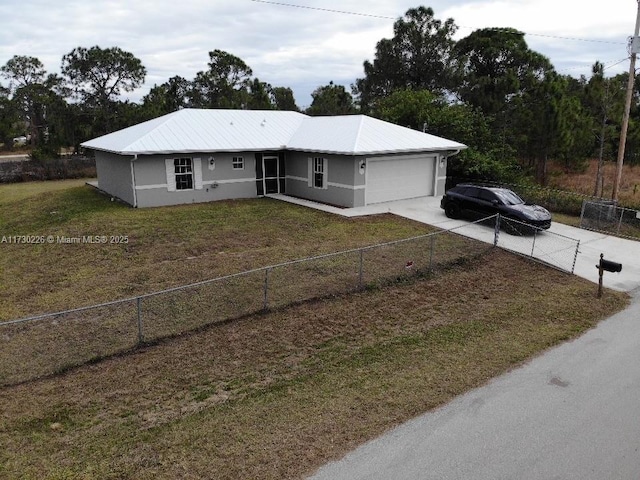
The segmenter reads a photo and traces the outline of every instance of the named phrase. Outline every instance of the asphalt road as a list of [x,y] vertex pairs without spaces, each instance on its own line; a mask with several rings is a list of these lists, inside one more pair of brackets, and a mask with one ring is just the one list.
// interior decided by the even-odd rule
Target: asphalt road
[[25,161],[29,159],[29,156],[24,154],[17,154],[13,155],[0,155],[0,163],[8,162]]
[[439,409],[421,416],[366,444],[337,462],[326,465],[313,476],[313,480],[408,479],[488,479],[561,479],[565,480],[640,479],[640,290],[634,290],[631,307],[604,321],[581,337],[550,350],[522,367],[495,379],[485,386],[471,391]]

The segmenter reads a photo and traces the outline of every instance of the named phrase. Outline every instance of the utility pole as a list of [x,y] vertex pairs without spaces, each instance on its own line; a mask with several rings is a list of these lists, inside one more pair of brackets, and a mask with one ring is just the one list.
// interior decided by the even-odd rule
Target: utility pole
[[637,0],[638,6],[634,35],[631,44],[631,52],[629,76],[626,95],[625,107],[623,115],[618,153],[616,174],[614,181],[612,196],[612,200],[617,203],[622,174],[622,170],[624,158],[629,118],[631,102],[633,96],[633,92],[635,77],[635,71],[636,55],[640,47],[638,37],[640,30],[640,0]]

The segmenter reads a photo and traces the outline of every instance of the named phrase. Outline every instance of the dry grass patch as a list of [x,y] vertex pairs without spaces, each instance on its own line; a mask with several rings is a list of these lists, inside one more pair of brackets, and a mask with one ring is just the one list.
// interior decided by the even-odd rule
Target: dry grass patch
[[[596,158],[588,162],[587,167],[583,172],[566,172],[561,164],[551,165],[551,186],[572,192],[579,193],[585,195],[593,195],[595,184],[598,161]],[[624,164],[621,182],[619,188],[619,199],[621,205],[631,207],[640,206],[640,167],[628,164]],[[605,162],[603,173],[604,183],[603,198],[611,198],[614,180],[616,173],[616,162]]]
[[429,278],[308,303],[214,327],[124,356],[76,369],[64,375],[0,390],[0,445],[0,475],[9,478],[155,479],[163,478],[301,478],[331,458],[337,458],[364,441],[485,381],[555,344],[575,336],[627,304],[626,295],[609,292],[598,302],[593,284],[495,249],[489,254]]

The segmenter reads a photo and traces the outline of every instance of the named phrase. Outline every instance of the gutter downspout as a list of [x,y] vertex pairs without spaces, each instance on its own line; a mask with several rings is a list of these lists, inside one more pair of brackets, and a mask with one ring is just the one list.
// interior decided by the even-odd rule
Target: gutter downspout
[[[443,195],[446,190],[447,176],[447,172],[448,160],[451,156],[455,156],[463,149],[459,148],[455,150],[454,150],[449,153],[450,152],[446,152],[440,156],[446,162],[445,166],[444,177],[445,182],[444,189],[442,192]],[[434,193],[437,192],[437,185],[438,179],[437,174],[435,179],[434,177]]]
[[132,187],[133,193],[133,207],[137,209],[137,196],[136,187],[135,174],[134,161],[137,160],[138,156],[137,154],[134,154],[133,157],[130,162],[131,168]]

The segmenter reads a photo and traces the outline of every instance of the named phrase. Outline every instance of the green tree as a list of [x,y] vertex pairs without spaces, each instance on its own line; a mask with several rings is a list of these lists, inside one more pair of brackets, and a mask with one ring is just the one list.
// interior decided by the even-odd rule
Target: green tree
[[296,104],[292,89],[287,87],[274,87],[271,91],[271,100],[276,110],[295,111],[300,111]]
[[132,54],[117,47],[103,49],[97,46],[88,49],[83,47],[77,47],[63,57],[61,71],[73,97],[83,102],[93,118],[94,135],[103,134],[113,130],[117,122],[115,118],[117,107],[116,103],[122,93],[133,91],[143,83],[146,75],[146,70],[139,59]]
[[594,153],[594,144],[595,134],[594,119],[583,100],[585,90],[583,81],[570,76],[563,76],[564,81],[566,82],[565,93],[571,106],[569,110],[568,126],[571,131],[571,135],[573,139],[571,143],[571,148],[560,155],[559,159],[563,160],[565,171],[583,171],[587,166],[587,160],[593,157]]
[[33,57],[14,55],[0,70],[2,76],[9,80],[9,89],[14,91],[19,88],[31,85],[44,83],[43,82],[47,74],[41,61],[37,57]]
[[378,102],[374,114],[378,118],[407,127],[454,140],[466,144],[469,148],[452,158],[449,164],[447,174],[450,180],[468,180],[466,179],[501,181],[513,180],[518,171],[513,149],[503,143],[492,133],[489,123],[482,112],[468,105],[460,103],[451,104],[442,97],[425,90],[416,91],[408,90],[398,90]]
[[12,139],[19,133],[23,133],[18,130],[20,121],[19,113],[14,104],[10,98],[10,89],[0,86],[0,143],[2,143],[4,149],[10,149],[13,147],[13,143]]
[[546,185],[548,160],[552,158],[565,158],[571,155],[576,142],[576,133],[579,129],[575,128],[575,122],[581,118],[581,105],[576,97],[567,94],[568,82],[567,78],[550,71],[545,74],[544,80],[532,87],[523,95],[514,124],[515,130],[521,129],[525,134],[520,136],[520,141],[516,143],[520,157],[529,160],[529,166],[535,166],[535,176],[539,183]]
[[602,196],[604,185],[604,163],[606,159],[613,159],[614,146],[607,142],[611,139],[618,138],[618,130],[615,119],[621,118],[624,99],[624,92],[623,85],[619,84],[610,79],[604,77],[604,65],[597,61],[592,67],[592,76],[588,81],[582,77],[583,91],[582,103],[590,116],[591,124],[589,130],[595,141],[598,161],[593,196]]
[[[628,164],[635,165],[640,164],[640,75],[636,75],[635,86],[632,92],[631,105],[624,158],[624,162]],[[611,139],[614,146],[615,157],[617,158],[619,145],[619,137],[622,119],[624,102],[626,98],[626,91],[628,79],[628,72],[611,77],[611,81],[616,92],[620,92],[621,98],[620,102],[614,110],[615,121],[617,128],[617,133],[616,137]]]
[[209,53],[208,71],[199,71],[194,80],[191,95],[191,102],[194,107],[207,108],[246,108],[249,100],[249,90],[251,82],[252,70],[243,60],[227,52],[217,49]]
[[452,37],[457,29],[452,18],[443,22],[434,18],[434,10],[422,6],[410,9],[394,23],[394,36],[390,39],[382,39],[377,44],[374,62],[364,61],[364,78],[357,79],[352,88],[357,97],[361,110],[365,113],[374,107],[376,101],[389,95],[394,91],[407,89],[418,90],[428,90],[438,94],[447,91],[451,88],[454,75],[452,51],[455,43]]
[[356,109],[354,103],[353,98],[350,93],[346,91],[345,87],[341,85],[335,85],[332,81],[327,85],[316,88],[311,95],[313,99],[311,105],[305,112],[310,115],[338,115],[355,113]]
[[143,117],[146,120],[167,114],[190,106],[190,102],[192,83],[181,76],[174,76],[163,84],[152,87],[147,95],[143,96],[142,105]]
[[253,110],[268,110],[275,109],[271,99],[271,92],[272,88],[269,84],[262,82],[257,78],[255,78],[249,83],[248,101],[246,108]]
[[511,28],[488,28],[474,31],[468,36],[457,42],[454,51],[458,67],[459,83],[456,91],[462,100],[482,110],[486,115],[494,116],[504,111],[506,102],[515,95],[520,95],[529,88],[537,84],[552,67],[548,59],[542,55],[528,48],[523,33]]
[[50,92],[45,84],[47,74],[39,58],[15,55],[0,69],[0,75],[9,81],[9,90],[15,110],[19,112],[26,124],[32,146],[36,145],[39,141],[45,120],[45,105]]

